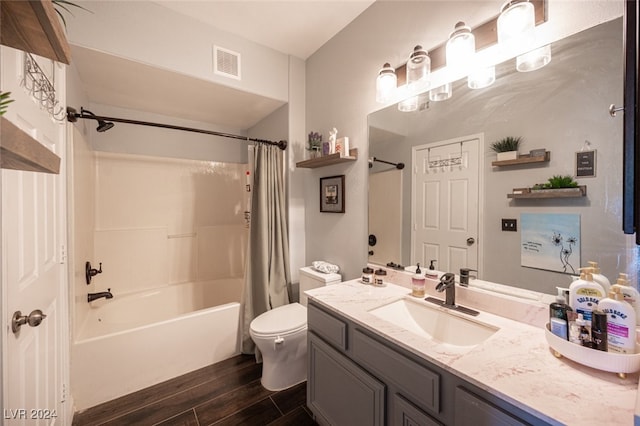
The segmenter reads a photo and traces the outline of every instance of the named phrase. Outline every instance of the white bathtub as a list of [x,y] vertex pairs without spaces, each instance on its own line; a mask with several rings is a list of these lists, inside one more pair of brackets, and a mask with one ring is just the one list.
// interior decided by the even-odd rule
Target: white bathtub
[[243,285],[242,279],[229,279],[167,286],[163,288],[121,296],[115,290],[113,299],[92,302],[92,308],[85,322],[79,329],[72,348],[71,373],[71,384],[76,410],[82,410],[236,355],[240,350],[240,301]]

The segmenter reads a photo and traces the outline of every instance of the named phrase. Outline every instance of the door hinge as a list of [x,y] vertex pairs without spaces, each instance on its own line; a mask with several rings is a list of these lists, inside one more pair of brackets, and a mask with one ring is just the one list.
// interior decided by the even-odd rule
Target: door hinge
[[63,403],[66,401],[67,397],[67,389],[66,384],[62,384],[61,401],[59,402]]
[[59,260],[60,264],[66,264],[67,260],[67,256],[66,245],[62,244],[60,248],[60,258]]

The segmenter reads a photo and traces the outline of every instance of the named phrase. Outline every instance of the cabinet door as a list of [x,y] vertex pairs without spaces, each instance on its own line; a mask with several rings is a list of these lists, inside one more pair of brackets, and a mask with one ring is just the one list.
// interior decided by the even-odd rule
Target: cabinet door
[[526,423],[495,406],[471,393],[462,387],[457,387],[455,393],[455,426],[481,426],[485,425],[490,426],[524,426]]
[[398,394],[393,395],[393,417],[392,426],[440,426],[442,424],[432,418],[427,414]]
[[370,425],[375,426],[382,426],[384,422],[384,409],[385,385],[372,377],[354,363],[332,348],[310,332],[309,334],[307,404],[314,414],[318,423],[336,426]]

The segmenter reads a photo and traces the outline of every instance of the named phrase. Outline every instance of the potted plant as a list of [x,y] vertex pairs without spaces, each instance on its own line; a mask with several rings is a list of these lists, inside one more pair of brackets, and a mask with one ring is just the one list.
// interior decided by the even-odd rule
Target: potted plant
[[14,101],[15,100],[10,99],[10,96],[11,92],[0,92],[0,116],[4,114],[8,108],[8,104]]
[[317,132],[310,132],[308,136],[308,141],[307,150],[310,151],[310,158],[316,158],[320,156],[322,151],[322,135]]
[[492,143],[490,147],[493,151],[497,153],[497,160],[500,161],[509,160],[513,160],[518,158],[518,149],[522,141],[521,137],[506,136],[506,137]]
[[556,190],[573,191],[578,190],[578,183],[574,180],[572,176],[566,175],[555,175],[547,180],[548,182],[541,184],[535,184],[532,188],[533,191],[550,190]]

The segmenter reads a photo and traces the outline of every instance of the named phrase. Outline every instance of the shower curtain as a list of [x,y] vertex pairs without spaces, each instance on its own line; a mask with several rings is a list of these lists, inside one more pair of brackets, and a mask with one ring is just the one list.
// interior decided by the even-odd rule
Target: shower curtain
[[262,361],[249,334],[250,323],[253,319],[266,311],[289,303],[289,285],[290,281],[289,262],[289,246],[286,215],[283,176],[283,151],[276,146],[263,144],[257,144],[254,149],[254,163],[255,167],[251,207],[251,222],[245,276],[245,286],[243,298],[242,345],[242,353],[249,354],[256,353],[257,360]]

